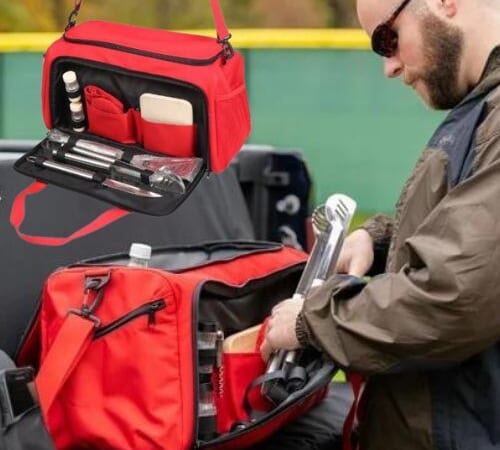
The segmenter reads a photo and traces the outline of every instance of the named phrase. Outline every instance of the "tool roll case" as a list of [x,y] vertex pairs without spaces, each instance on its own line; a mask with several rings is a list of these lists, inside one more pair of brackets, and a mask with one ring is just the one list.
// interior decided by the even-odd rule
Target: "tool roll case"
[[250,117],[245,85],[243,58],[231,45],[218,0],[211,0],[218,35],[214,38],[99,21],[74,24],[82,0],[76,0],[74,10],[63,35],[49,47],[44,57],[42,87],[43,118],[50,134],[14,165],[18,171],[38,180],[74,190],[127,209],[153,215],[165,215],[171,212],[188,196],[202,176],[211,171],[220,172],[225,169],[250,132]]
[[60,269],[48,277],[43,289],[38,312],[27,332],[17,358],[19,365],[33,365],[38,371],[36,383],[45,420],[58,450],[81,448],[119,450],[188,449],[192,448],[223,449],[243,448],[259,442],[321,400],[325,394],[334,371],[333,364],[311,349],[303,354],[308,366],[308,377],[304,385],[293,392],[280,404],[273,406],[264,398],[259,388],[252,389],[252,382],[265,371],[265,362],[261,359],[257,340],[247,351],[226,349],[226,342],[239,332],[261,324],[275,304],[293,294],[307,257],[305,253],[273,243],[239,241],[226,243],[219,242],[190,247],[156,249],[148,268],[127,266],[127,255],[113,255]]

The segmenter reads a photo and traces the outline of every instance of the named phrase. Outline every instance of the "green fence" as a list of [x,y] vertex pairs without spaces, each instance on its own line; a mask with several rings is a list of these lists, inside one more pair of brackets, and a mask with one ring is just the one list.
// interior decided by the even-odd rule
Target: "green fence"
[[[336,33],[332,39],[331,31],[305,31],[304,37],[298,38],[305,30],[276,32],[247,32],[247,39],[236,42],[245,55],[249,95],[252,114],[253,130],[248,142],[300,148],[304,151],[316,183],[316,201],[321,202],[332,192],[346,192],[358,201],[360,211],[367,213],[378,211],[392,212],[403,182],[437,123],[442,119],[442,114],[428,111],[417,97],[398,81],[384,79],[380,59],[367,50],[367,43],[359,32]],[[46,45],[31,37],[26,47],[18,48],[6,43],[6,35],[0,35],[0,138],[40,139],[45,131],[41,118],[40,85],[43,50],[36,47]]]

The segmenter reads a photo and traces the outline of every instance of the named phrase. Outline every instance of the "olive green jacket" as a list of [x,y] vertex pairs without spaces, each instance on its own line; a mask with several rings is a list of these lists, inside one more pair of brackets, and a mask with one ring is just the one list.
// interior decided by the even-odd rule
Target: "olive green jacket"
[[364,397],[364,415],[359,427],[362,450],[500,449],[500,386],[490,382],[500,378],[500,310],[500,46],[491,54],[480,82],[472,93],[487,93],[485,106],[471,146],[471,173],[456,186],[450,185],[449,174],[450,154],[439,148],[426,148],[401,193],[394,222],[384,216],[376,216],[365,225],[377,245],[390,242],[385,273],[374,277],[360,293],[347,301],[337,301],[333,294],[338,281],[334,276],[308,297],[296,325],[297,336],[303,345],[312,345],[326,352],[344,368],[370,375]]

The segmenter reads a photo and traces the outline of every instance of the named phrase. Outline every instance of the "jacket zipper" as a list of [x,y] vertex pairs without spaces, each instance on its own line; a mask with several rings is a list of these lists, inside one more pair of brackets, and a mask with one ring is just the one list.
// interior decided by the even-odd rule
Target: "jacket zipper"
[[106,48],[136,55],[183,64],[197,66],[203,66],[212,64],[220,57],[224,55],[224,51],[222,50],[210,58],[201,59],[187,58],[161,54],[159,53],[142,50],[108,42],[83,39],[72,38],[64,34],[63,39],[68,42],[76,44],[87,45]]
[[115,320],[103,327],[98,328],[95,332],[93,338],[96,339],[100,338],[120,328],[136,318],[146,315],[148,316],[148,325],[150,326],[155,324],[156,320],[155,316],[157,312],[163,309],[167,306],[165,300],[159,299],[144,304]]

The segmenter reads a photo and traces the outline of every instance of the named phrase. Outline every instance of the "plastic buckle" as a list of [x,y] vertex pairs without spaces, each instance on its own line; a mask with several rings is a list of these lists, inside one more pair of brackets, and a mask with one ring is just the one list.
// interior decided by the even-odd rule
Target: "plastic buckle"
[[234,50],[231,43],[229,41],[233,35],[229,34],[225,38],[219,39],[221,38],[217,38],[217,42],[222,44],[223,48],[223,56],[226,61],[230,59],[234,56]]
[[66,32],[73,27],[76,23],[76,19],[78,15],[81,6],[82,0],[75,0],[74,4],[74,8],[71,12],[68,17],[68,22],[65,28],[65,32]]
[[92,275],[86,276],[85,281],[84,288],[85,286],[85,291],[88,291],[93,290],[98,291],[101,289],[109,282],[110,278],[110,272],[100,275]]
[[83,310],[72,308],[67,311],[67,315],[72,314],[79,316],[83,318],[91,321],[94,322],[94,326],[95,328],[99,328],[101,326],[102,322],[98,317],[92,314],[88,313],[82,309]]
[[[85,277],[84,286],[84,300],[81,309],[72,308],[68,310],[68,314],[75,314],[94,322],[96,329],[101,325],[101,321],[94,313],[100,304],[104,295],[103,288],[109,282],[111,275],[110,271],[106,273],[97,275],[89,275]],[[91,292],[95,292],[95,296],[92,301],[92,303],[89,302]]]

